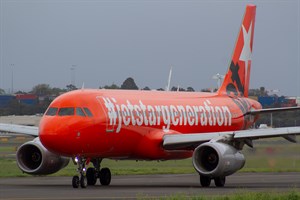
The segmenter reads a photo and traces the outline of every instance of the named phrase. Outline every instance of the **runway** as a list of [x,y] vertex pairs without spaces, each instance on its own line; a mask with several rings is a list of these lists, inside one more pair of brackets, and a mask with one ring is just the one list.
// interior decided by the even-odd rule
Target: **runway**
[[110,186],[102,186],[98,185],[89,187],[85,189],[73,189],[71,185],[71,177],[32,177],[10,178],[0,178],[0,200],[27,199],[37,199],[41,200],[56,199],[129,199],[167,196],[172,195],[212,195],[231,194],[239,192],[252,191],[262,191],[279,192],[295,190],[300,191],[300,173],[239,173],[234,175],[227,177],[225,188],[216,188],[212,181],[212,187],[208,188],[202,188],[199,183],[199,176],[195,174],[157,175],[141,175],[119,176],[113,176],[112,181]]

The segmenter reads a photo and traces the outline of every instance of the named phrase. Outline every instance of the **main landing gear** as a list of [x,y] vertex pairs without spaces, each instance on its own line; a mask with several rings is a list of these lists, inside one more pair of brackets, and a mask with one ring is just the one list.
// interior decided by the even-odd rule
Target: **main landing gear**
[[92,162],[94,167],[91,167],[86,170],[85,166],[87,162],[88,161],[84,158],[79,157],[78,159],[77,156],[74,160],[75,163],[77,163],[78,167],[79,176],[74,176],[72,180],[72,184],[73,188],[78,188],[80,184],[81,188],[86,188],[88,184],[89,185],[95,185],[97,181],[98,177],[102,186],[103,185],[106,186],[110,184],[111,180],[111,173],[109,169],[110,168],[104,168],[100,169],[100,164],[102,160],[103,159],[96,158],[98,159],[92,159],[91,162]]
[[104,168],[100,169],[100,164],[102,160],[103,159],[94,159],[90,162],[92,162],[94,167],[92,167],[88,168],[87,173],[87,181],[88,185],[95,185],[97,181],[97,178],[99,178],[101,185],[106,186],[110,184],[111,180],[111,173],[109,169],[110,168]]
[[[200,175],[200,183],[202,187],[209,187],[211,183],[212,178],[208,177],[209,176],[204,176]],[[218,187],[224,187],[226,181],[226,177],[216,177],[218,178],[214,178],[215,186]]]

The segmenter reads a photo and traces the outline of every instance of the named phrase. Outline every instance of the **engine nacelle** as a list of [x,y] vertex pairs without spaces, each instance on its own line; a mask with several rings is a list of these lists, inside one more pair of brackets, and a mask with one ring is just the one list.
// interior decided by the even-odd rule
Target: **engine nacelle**
[[69,158],[60,156],[52,153],[47,150],[42,144],[39,139],[40,138],[36,138],[32,141],[30,141],[25,143],[18,148],[16,156],[18,167],[24,172],[28,174],[37,175],[45,175],[54,173],[67,166],[69,162]]
[[212,178],[219,177],[224,177],[230,175],[234,173],[243,167],[245,163],[245,159],[243,154],[233,147],[227,144],[218,142],[207,142],[200,145],[194,150],[193,157],[193,163],[194,167],[199,174],[204,176],[208,176]]

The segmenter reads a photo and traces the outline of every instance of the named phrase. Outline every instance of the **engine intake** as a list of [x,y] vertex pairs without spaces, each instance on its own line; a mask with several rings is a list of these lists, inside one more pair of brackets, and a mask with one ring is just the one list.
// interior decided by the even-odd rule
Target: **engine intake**
[[60,156],[52,153],[45,148],[41,143],[38,137],[33,140],[25,143],[19,147],[16,154],[17,164],[20,169],[24,172],[28,174],[37,175],[45,175],[54,173],[67,166],[69,162],[69,158]]
[[243,154],[233,147],[227,144],[218,142],[208,142],[200,145],[194,150],[193,157],[193,163],[194,167],[199,174],[204,176],[208,176],[212,178],[219,177],[224,177],[230,175],[234,173],[243,167],[245,163],[245,159]]

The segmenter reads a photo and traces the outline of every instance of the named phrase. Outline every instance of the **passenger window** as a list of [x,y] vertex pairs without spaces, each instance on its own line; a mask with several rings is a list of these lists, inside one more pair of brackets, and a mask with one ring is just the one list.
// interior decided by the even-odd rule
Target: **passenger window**
[[68,107],[64,108],[60,108],[58,114],[60,116],[70,116],[74,115],[74,108]]
[[77,107],[76,110],[76,114],[77,116],[81,116],[85,117],[86,116],[82,109],[79,107]]
[[58,108],[54,107],[51,107],[47,110],[46,115],[49,116],[55,116],[57,112]]
[[92,117],[93,115],[89,109],[85,107],[83,108],[85,112],[87,115],[87,116]]

